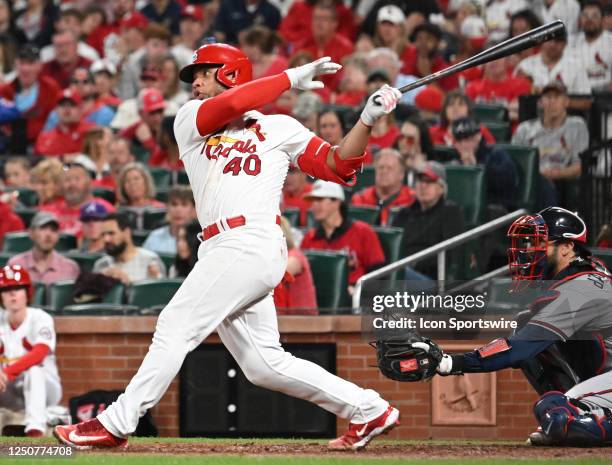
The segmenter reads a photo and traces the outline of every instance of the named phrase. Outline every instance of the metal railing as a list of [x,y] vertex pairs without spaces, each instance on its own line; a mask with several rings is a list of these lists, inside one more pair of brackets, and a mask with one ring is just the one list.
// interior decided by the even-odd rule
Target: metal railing
[[510,223],[520,216],[527,214],[527,210],[523,209],[519,209],[472,229],[409,256],[366,274],[359,278],[355,285],[352,300],[352,305],[353,313],[359,313],[362,289],[365,282],[382,277],[406,266],[428,258],[437,255],[438,270],[437,275],[439,283],[443,285],[446,275],[446,251],[450,249],[461,245]]

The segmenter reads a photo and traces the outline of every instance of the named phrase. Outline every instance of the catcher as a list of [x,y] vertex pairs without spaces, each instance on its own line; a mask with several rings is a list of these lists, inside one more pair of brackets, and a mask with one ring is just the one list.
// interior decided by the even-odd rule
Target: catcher
[[532,385],[541,396],[534,406],[534,413],[540,428],[528,438],[531,445],[612,445],[612,323],[612,286],[610,273],[591,254],[586,247],[587,228],[582,219],[574,213],[558,207],[550,207],[534,215],[522,216],[511,225],[508,234],[511,244],[508,250],[510,268],[514,280],[523,285],[536,280],[550,280],[543,295],[530,305],[529,309],[519,314],[519,327],[509,338],[497,339],[474,351],[460,354],[445,354],[435,342],[413,333],[403,340],[397,339],[377,342],[378,365],[385,376],[400,381],[417,381],[431,378],[434,374],[447,375],[496,371],[506,368],[521,368]]

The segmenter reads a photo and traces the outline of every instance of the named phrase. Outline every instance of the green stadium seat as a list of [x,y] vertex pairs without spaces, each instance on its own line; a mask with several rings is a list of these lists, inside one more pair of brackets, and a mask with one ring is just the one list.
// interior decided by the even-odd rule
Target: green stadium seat
[[94,197],[98,197],[103,199],[114,205],[116,202],[116,192],[112,189],[104,187],[95,187],[91,190]]
[[351,219],[365,222],[371,225],[375,225],[379,215],[380,211],[378,207],[368,206],[362,206],[350,205],[348,208],[348,215]]
[[160,257],[166,268],[166,272],[167,272],[171,269],[170,268],[174,263],[175,262],[176,254],[170,253],[162,253],[158,252],[158,256]]
[[138,307],[128,305],[120,304],[96,303],[90,304],[80,304],[65,306],[62,312],[62,315],[67,316],[123,316],[138,315],[139,311]]
[[144,210],[143,219],[143,228],[148,231],[156,229],[166,223],[166,208],[148,208]]
[[373,165],[365,165],[361,173],[357,172],[357,177],[356,184],[353,188],[353,192],[358,192],[363,189],[375,185],[375,169]]
[[430,158],[432,161],[436,161],[440,163],[446,163],[451,161],[460,159],[458,152],[452,147],[441,145],[434,145],[433,148],[433,152]]
[[67,251],[62,253],[62,255],[75,261],[79,265],[81,272],[91,272],[96,261],[104,255],[101,253],[95,253],[83,252],[75,250]]
[[510,122],[504,122],[486,121],[482,123],[487,127],[494,137],[497,143],[505,143],[509,142],[510,138]]
[[60,233],[59,241],[56,246],[56,250],[60,252],[72,250],[77,248],[77,239],[74,235],[65,233]]
[[150,156],[150,152],[144,147],[139,144],[132,144],[131,151],[134,156],[136,161],[141,163],[147,166]]
[[9,259],[14,255],[16,255],[12,252],[2,252],[4,251],[0,252],[0,267],[1,267],[5,266]]
[[26,227],[29,227],[32,219],[36,214],[39,210],[34,207],[17,207],[13,209],[14,213],[20,217],[24,223]]
[[283,210],[282,214],[294,228],[299,226],[300,214],[300,210],[297,208],[291,207]]
[[8,252],[19,253],[24,252],[28,250],[32,247],[32,242],[30,237],[29,232],[13,232],[5,234],[4,240],[3,251]]
[[389,212],[387,222],[388,225],[392,225],[395,219],[398,214],[404,207],[393,207],[389,209]]
[[179,170],[174,172],[175,174],[175,183],[173,184],[184,185],[189,185],[189,179],[185,170]]
[[485,174],[484,167],[480,166],[470,166],[449,165],[445,166],[447,177],[448,191],[447,198],[453,201],[462,207],[467,228],[469,229],[474,227],[481,223],[486,204],[485,181]]
[[73,298],[74,289],[75,285],[75,281],[71,280],[64,280],[52,283],[48,286],[47,293],[47,306],[57,312],[61,311],[65,307],[74,303]]
[[342,308],[346,308],[350,305],[348,293],[348,258],[346,254],[341,252],[317,250],[304,250],[305,255],[309,261],[315,285],[318,306],[322,313],[333,313],[335,309]]
[[153,179],[155,185],[157,189],[165,188],[169,188],[171,183],[172,176],[172,172],[168,169],[156,167],[148,167],[150,173]]
[[134,283],[128,288],[127,295],[127,304],[135,306],[139,308],[148,308],[167,304],[174,295],[182,283],[183,279],[156,279],[154,280],[146,280]]
[[[375,226],[373,229],[377,234],[385,255],[385,264],[389,264],[398,261],[403,256],[402,252],[403,246],[403,228],[395,227],[387,227]],[[390,280],[395,281],[401,279],[400,270],[393,272],[390,276]],[[389,279],[388,277],[384,279]]]
[[592,248],[591,250],[593,254],[597,259],[601,260],[608,269],[608,270],[612,270],[612,248]]
[[39,282],[33,282],[33,294],[30,306],[37,307],[45,306],[46,287],[45,283]]
[[167,203],[168,195],[170,188],[161,188],[157,189],[155,197],[158,201],[162,202]]
[[143,230],[136,230],[132,231],[132,238],[133,242],[135,245],[140,247],[144,243],[150,232],[151,231]]
[[18,188],[14,190],[18,191],[18,198],[21,203],[26,207],[36,207],[38,204],[38,197],[36,191],[32,189],[28,188]]
[[116,284],[106,295],[103,299],[103,303],[108,304],[121,304],[124,302],[125,290],[125,286],[122,284]]
[[473,107],[473,115],[475,119],[482,123],[489,122],[503,122],[508,120],[508,112],[505,106],[501,105],[494,104],[476,103]]
[[496,144],[495,146],[506,151],[512,159],[516,167],[519,181],[518,203],[518,207],[524,208],[531,212],[535,211],[537,202],[539,179],[539,153],[537,148],[532,147],[507,144]]

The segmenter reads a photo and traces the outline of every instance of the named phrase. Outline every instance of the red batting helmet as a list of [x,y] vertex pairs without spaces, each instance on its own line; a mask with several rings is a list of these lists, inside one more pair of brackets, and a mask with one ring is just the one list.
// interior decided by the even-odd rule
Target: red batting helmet
[[19,288],[26,288],[29,300],[32,296],[32,282],[29,274],[26,269],[18,265],[7,265],[0,269],[0,292],[10,289]]
[[250,61],[246,55],[239,49],[226,44],[206,44],[198,48],[194,53],[192,63],[186,66],[180,71],[179,76],[182,81],[189,83],[193,83],[193,79],[194,68],[199,65],[203,65],[220,66],[216,73],[216,78],[219,83],[229,88],[248,82],[252,80],[252,66]]

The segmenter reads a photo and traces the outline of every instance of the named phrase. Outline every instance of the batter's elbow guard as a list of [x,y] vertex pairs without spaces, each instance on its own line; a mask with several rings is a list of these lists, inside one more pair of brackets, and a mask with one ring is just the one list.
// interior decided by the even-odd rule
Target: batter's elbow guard
[[551,438],[555,445],[580,446],[596,446],[612,444],[612,419],[609,415],[601,417],[594,414],[586,413],[572,403],[570,399],[562,393],[557,391],[552,391],[544,394],[534,405],[534,413],[544,433]]
[[[318,137],[313,137],[308,144],[303,154],[300,155],[297,162],[300,169],[305,173],[318,179],[329,181],[351,187],[355,185],[356,181],[356,172],[354,168],[351,168],[352,164],[347,162],[354,159],[344,160],[340,159],[334,149],[326,142]],[[327,161],[329,150],[334,150],[334,159],[336,162],[336,170],[334,170],[328,165]],[[364,155],[360,159],[359,166],[363,161]]]

